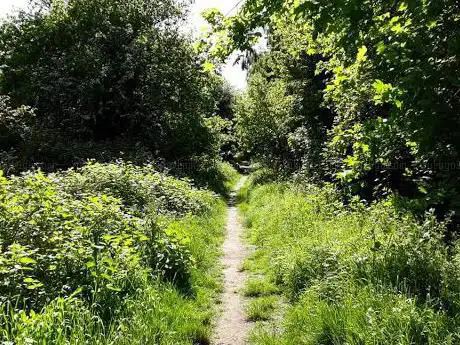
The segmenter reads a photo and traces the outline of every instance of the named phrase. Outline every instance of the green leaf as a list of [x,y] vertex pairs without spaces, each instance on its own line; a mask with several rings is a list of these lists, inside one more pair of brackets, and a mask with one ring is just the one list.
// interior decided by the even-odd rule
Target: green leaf
[[363,154],[364,153],[370,152],[369,151],[369,145],[365,144],[362,144],[361,146]]
[[216,66],[212,63],[208,61],[207,60],[204,64],[203,62],[203,70],[206,72],[213,72],[215,70]]
[[384,41],[380,41],[377,45],[376,49],[378,53],[379,54],[383,54],[386,49],[386,45],[385,45]]
[[397,34],[401,33],[405,30],[404,29],[400,23],[397,23],[397,24],[391,27],[391,31],[395,32]]
[[424,194],[428,194],[428,192],[426,188],[422,186],[418,186],[418,190],[422,193]]
[[36,260],[33,259],[28,257],[23,257],[18,260],[21,264],[35,264],[37,263]]
[[359,62],[366,61],[367,59],[367,55],[366,55],[368,50],[366,46],[361,46],[363,47],[359,48],[357,56],[357,61]]
[[437,25],[437,21],[435,20],[431,20],[433,21],[429,21],[428,25],[427,25],[429,29],[432,29],[436,27]]
[[344,159],[344,163],[349,167],[352,168],[358,165],[359,162],[357,157],[353,156],[346,156],[348,157]]
[[398,10],[399,12],[403,12],[407,10],[408,8],[408,4],[405,2],[403,2],[399,5]]
[[377,95],[382,96],[387,93],[392,89],[392,84],[388,83],[384,83],[384,82],[378,79],[372,84]]
[[119,288],[112,285],[113,284],[108,284],[107,283],[106,288],[112,291],[119,292],[120,292],[123,290]]
[[45,286],[40,281],[30,277],[28,277],[23,280],[23,281],[26,285],[26,288],[29,290],[34,290],[43,286]]
[[90,269],[96,266],[96,263],[94,261],[90,261],[86,263],[86,268],[89,269]]
[[38,281],[30,277],[26,277],[28,278],[24,278],[23,282],[26,283],[34,283]]

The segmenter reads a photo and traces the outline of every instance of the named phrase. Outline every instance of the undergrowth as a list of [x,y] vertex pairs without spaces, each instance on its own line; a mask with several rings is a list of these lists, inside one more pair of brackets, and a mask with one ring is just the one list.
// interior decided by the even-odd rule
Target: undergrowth
[[280,344],[456,344],[460,342],[460,322],[458,315],[460,303],[459,284],[460,271],[458,245],[446,246],[444,238],[445,224],[439,223],[432,214],[427,214],[422,224],[409,214],[396,212],[391,199],[368,207],[356,200],[345,206],[341,203],[332,187],[303,186],[287,183],[272,183],[264,185],[247,185],[240,195],[250,242],[258,248],[244,267],[250,270],[264,269],[265,279],[276,285],[290,303],[278,328],[257,326],[251,335],[251,344]]
[[17,177],[0,179],[0,343],[17,345],[42,344],[205,344],[209,342],[217,295],[222,288],[217,264],[223,242],[226,204],[217,194],[194,187],[190,181],[177,179],[155,171],[152,166],[135,166],[129,163],[120,162],[116,164],[91,163],[82,168],[49,175],[39,172],[29,172]]

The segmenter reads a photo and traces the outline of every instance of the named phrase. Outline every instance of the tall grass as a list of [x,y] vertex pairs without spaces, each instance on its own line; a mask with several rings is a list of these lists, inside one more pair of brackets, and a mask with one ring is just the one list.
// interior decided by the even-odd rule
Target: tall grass
[[246,203],[242,207],[251,242],[258,245],[259,261],[268,261],[267,276],[278,285],[290,302],[279,333],[259,327],[251,336],[252,344],[454,344],[460,342],[460,321],[457,316],[459,299],[459,267],[455,246],[449,249],[443,241],[444,225],[437,222],[432,215],[427,214],[424,224],[417,223],[409,214],[401,214],[394,209],[391,200],[367,207],[355,199],[350,205],[342,206],[333,187],[300,186],[286,183],[274,183],[250,188],[246,193]]

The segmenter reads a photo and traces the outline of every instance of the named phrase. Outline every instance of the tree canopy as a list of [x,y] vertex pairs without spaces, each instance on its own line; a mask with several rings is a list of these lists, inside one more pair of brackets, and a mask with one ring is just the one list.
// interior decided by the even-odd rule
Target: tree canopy
[[[296,64],[302,72],[311,71],[298,78],[297,88],[291,87],[287,93],[295,97],[304,108],[303,121],[297,122],[288,132],[304,133],[303,160],[308,175],[315,174],[319,170],[307,168],[319,162],[326,171],[325,180],[334,180],[346,193],[357,194],[368,201],[392,192],[408,201],[411,207],[420,210],[436,207],[441,213],[454,209],[460,210],[458,194],[460,190],[459,169],[460,138],[459,97],[460,8],[458,2],[451,0],[430,1],[392,0],[283,1],[271,0],[247,0],[237,15],[226,18],[216,11],[209,11],[206,16],[213,27],[213,34],[202,41],[215,59],[223,58],[236,49],[251,51],[263,27],[268,38],[270,52],[259,58],[263,61],[269,55],[277,61],[271,69],[271,80],[277,79],[291,85],[296,76],[292,74]],[[265,97],[265,90],[256,91],[254,82],[249,85],[248,98]],[[310,82],[317,92],[306,91],[305,86]],[[254,67],[250,79],[260,78]],[[279,98],[279,106],[285,101]]]
[[129,2],[118,0],[56,0],[49,3],[43,2],[31,12],[22,12],[4,22],[0,28],[0,93],[9,96],[10,107],[28,106],[34,108],[33,133],[26,138],[16,137],[15,145],[3,147],[6,152],[13,148],[31,161],[58,161],[66,163],[76,158],[92,158],[91,147],[98,146],[97,153],[104,151],[100,146],[104,142],[106,152],[113,149],[114,154],[137,147],[167,159],[177,159],[214,152],[215,141],[204,119],[215,115],[222,80],[202,68],[203,60],[193,47],[193,42],[179,29],[185,18],[185,4],[171,0],[138,0]]

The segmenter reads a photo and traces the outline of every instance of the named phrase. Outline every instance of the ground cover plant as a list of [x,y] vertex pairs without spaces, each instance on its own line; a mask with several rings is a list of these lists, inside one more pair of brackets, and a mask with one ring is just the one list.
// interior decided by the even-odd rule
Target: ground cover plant
[[457,244],[447,247],[444,240],[445,226],[437,222],[433,215],[427,214],[421,225],[408,213],[397,212],[389,200],[367,207],[357,201],[347,206],[342,203],[333,187],[300,186],[292,183],[272,183],[248,188],[246,202],[242,207],[251,243],[257,245],[257,250],[247,267],[250,271],[264,268],[264,277],[277,286],[289,302],[282,321],[276,329],[269,326],[255,328],[250,339],[252,344],[454,344],[459,341],[458,298],[458,278],[459,273]]

